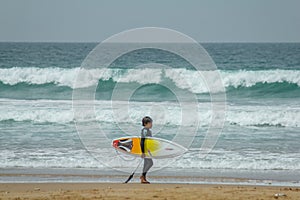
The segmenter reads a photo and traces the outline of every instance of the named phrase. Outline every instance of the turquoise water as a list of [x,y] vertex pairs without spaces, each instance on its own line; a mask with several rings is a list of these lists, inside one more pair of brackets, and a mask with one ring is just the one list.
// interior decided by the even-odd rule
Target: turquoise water
[[[172,139],[176,130],[181,124],[180,107],[173,93],[155,81],[159,77],[160,81],[165,81],[176,86],[180,90],[187,90],[195,94],[198,100],[201,123],[189,152],[168,166],[173,170],[212,170],[217,173],[223,170],[252,171],[262,170],[294,172],[300,174],[300,153],[299,149],[300,137],[300,43],[233,44],[202,44],[215,61],[226,89],[227,103],[225,126],[215,148],[206,158],[197,157],[197,150],[203,141],[210,120],[210,98],[208,90],[202,85],[194,84],[192,88],[183,86],[186,80],[198,83],[193,79],[195,71],[186,61],[172,54],[158,50],[146,49],[122,56],[113,63],[105,76],[100,77],[95,97],[96,101],[96,119],[86,119],[86,126],[96,123],[105,131],[109,138],[119,137],[125,134],[139,135],[139,128],[133,133],[126,133],[116,125],[111,108],[110,100],[116,83],[125,91],[139,87],[130,100],[130,118],[121,119],[123,124],[138,126],[144,114],[150,114],[154,119],[153,131],[157,137]],[[103,169],[108,167],[92,157],[82,144],[76,130],[72,108],[72,92],[75,87],[74,81],[82,61],[97,44],[90,43],[0,43],[0,168],[8,169],[15,168],[62,168]],[[158,63],[174,67],[168,71],[150,68],[146,70],[135,67],[146,63]],[[123,108],[126,102],[119,101],[114,99],[117,109]],[[126,163],[115,163],[114,168],[129,168]],[[164,165],[166,161],[161,160],[155,162],[157,169]],[[168,115],[161,115],[159,108],[166,108]],[[153,104],[159,107],[156,113],[150,110]],[[187,130],[195,124],[182,124]],[[147,74],[151,75],[149,83],[145,78]],[[173,75],[180,72],[181,78]],[[116,156],[114,151],[111,156]]]

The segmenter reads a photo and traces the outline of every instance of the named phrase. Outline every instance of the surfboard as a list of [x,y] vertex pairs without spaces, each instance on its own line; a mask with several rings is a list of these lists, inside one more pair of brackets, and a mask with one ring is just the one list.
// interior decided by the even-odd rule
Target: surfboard
[[[145,157],[148,158],[162,159],[163,158],[171,158],[176,157],[181,155],[188,150],[184,147],[171,141],[159,138],[153,137],[146,137],[145,142]],[[141,137],[135,136],[131,136],[133,137],[123,137],[115,139],[112,142],[112,147],[116,149],[119,152],[138,157],[140,157],[142,154],[140,143],[141,141]]]

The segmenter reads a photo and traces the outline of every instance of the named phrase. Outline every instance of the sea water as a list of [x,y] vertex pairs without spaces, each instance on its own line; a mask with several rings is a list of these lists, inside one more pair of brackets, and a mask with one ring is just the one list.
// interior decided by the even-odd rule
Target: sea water
[[[154,120],[153,132],[156,137],[172,140],[179,126],[187,131],[196,124],[186,122],[182,124],[181,107],[174,94],[167,88],[160,85],[161,81],[167,81],[179,90],[192,92],[197,97],[198,116],[201,120],[189,151],[176,160],[169,161],[159,160],[155,161],[154,174],[171,177],[179,175],[193,177],[198,176],[243,178],[259,180],[278,180],[299,183],[300,172],[300,43],[204,43],[203,46],[214,60],[226,91],[226,110],[224,127],[216,145],[206,157],[198,157],[200,148],[211,120],[210,99],[209,91],[194,73],[198,73],[186,61],[171,54],[153,49],[146,49],[130,53],[119,58],[103,74],[103,68],[95,68],[92,74],[97,74],[98,84],[95,96],[95,118],[86,117],[84,124],[88,129],[96,123],[109,139],[126,135],[140,135],[140,118],[149,113]],[[20,168],[22,174],[29,170],[42,170],[43,174],[55,169],[60,170],[59,174],[64,174],[66,169],[72,169],[75,174],[87,170],[97,173],[101,172],[113,174],[115,169],[122,171],[131,171],[136,164],[127,157],[124,162],[110,162],[109,166],[92,156],[82,141],[76,129],[72,104],[72,91],[77,88],[74,83],[82,62],[88,54],[97,44],[93,43],[0,43],[0,166],[2,173],[17,173]],[[117,123],[111,108],[114,88],[118,84],[121,92],[138,88],[127,102],[118,99],[118,95],[122,96],[122,92],[115,95],[113,101],[114,109],[121,110],[128,105],[128,117],[120,115]],[[146,63],[159,63],[172,67],[165,69],[151,68],[151,64],[144,68],[136,66]],[[136,129],[129,133],[120,127],[133,125]],[[111,151],[111,157],[121,156],[111,149],[102,151]],[[88,87],[94,83],[93,77],[85,86]],[[201,71],[205,75],[209,75],[210,71]],[[97,151],[101,153],[102,149],[96,146]],[[17,177],[12,180],[17,181],[23,179]],[[192,85],[185,85],[188,80]],[[2,181],[9,180],[2,177]]]

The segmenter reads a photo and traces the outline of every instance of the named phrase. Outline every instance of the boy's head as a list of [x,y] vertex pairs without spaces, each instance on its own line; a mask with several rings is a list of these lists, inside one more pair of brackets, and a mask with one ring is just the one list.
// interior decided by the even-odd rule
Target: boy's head
[[153,120],[150,118],[152,117],[146,116],[142,119],[142,126],[144,126],[146,128],[152,128],[152,124]]

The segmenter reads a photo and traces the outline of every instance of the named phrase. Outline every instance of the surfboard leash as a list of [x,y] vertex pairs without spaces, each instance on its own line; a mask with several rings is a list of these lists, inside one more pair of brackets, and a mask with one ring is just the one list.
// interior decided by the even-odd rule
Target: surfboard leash
[[142,158],[140,162],[139,162],[137,166],[132,173],[124,183],[126,184],[127,183],[132,179],[136,171],[137,170],[144,159]]

